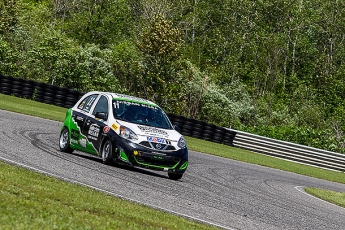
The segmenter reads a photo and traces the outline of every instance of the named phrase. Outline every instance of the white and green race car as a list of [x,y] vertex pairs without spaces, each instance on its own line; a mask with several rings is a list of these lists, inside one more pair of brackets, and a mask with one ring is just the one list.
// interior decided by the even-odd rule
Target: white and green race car
[[67,112],[60,136],[59,144],[61,152],[72,153],[74,149],[96,155],[102,158],[103,163],[108,164],[117,163],[163,171],[167,171],[169,178],[176,180],[180,179],[188,166],[188,152],[185,139],[175,128],[171,123],[166,115],[160,107],[151,101],[136,97],[121,94],[95,91],[86,94],[71,108]]

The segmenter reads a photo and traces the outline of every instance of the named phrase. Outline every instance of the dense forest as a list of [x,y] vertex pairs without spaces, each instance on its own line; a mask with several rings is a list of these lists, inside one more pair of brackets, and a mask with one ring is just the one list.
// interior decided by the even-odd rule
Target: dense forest
[[216,124],[265,136],[338,152],[345,153],[345,108],[343,100],[345,95],[345,1],[337,0],[130,0],[0,0],[0,73],[75,89],[79,91],[104,90],[139,96],[155,101],[168,112],[202,120]]

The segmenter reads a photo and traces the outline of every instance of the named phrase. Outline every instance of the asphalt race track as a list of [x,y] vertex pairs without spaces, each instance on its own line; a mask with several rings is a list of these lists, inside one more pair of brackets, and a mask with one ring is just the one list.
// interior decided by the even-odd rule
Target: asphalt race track
[[330,182],[272,169],[190,151],[189,159],[190,163],[188,170],[180,181],[168,180],[167,173],[103,165],[100,160],[96,157],[78,152],[71,154],[61,153],[58,149],[58,141],[60,129],[62,123],[0,110],[0,160],[23,166],[42,173],[60,178],[67,181],[76,182],[120,197],[179,215],[228,229],[241,229],[245,230],[262,229],[322,229],[326,230],[345,229],[345,209],[310,196],[304,192],[303,187],[318,187],[338,191],[345,191],[345,185]]

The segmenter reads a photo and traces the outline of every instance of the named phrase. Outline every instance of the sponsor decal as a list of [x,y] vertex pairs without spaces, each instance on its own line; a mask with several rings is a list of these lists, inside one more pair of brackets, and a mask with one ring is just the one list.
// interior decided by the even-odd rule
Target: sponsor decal
[[154,159],[163,160],[163,157],[161,156],[153,156],[152,158]]
[[103,129],[104,134],[105,133],[108,133],[110,131],[110,127],[109,126],[105,126]]
[[72,129],[71,132],[71,139],[73,139],[78,140],[79,138],[79,131],[75,129]]
[[166,131],[156,128],[153,127],[143,126],[138,125],[138,127],[142,132],[146,133],[150,133],[159,134],[167,136],[169,134]]
[[[125,101],[117,100],[115,101],[114,101],[113,105],[115,109],[120,109],[121,106],[119,105],[123,104],[127,106],[133,105],[142,107],[146,108],[157,109],[157,107],[153,105],[138,103],[140,102],[129,101]],[[145,102],[144,100],[143,102]]]
[[77,144],[78,144],[78,141],[76,140],[72,139],[71,138],[70,143]]
[[76,116],[76,120],[83,121],[84,119],[84,118],[80,116]]
[[79,104],[78,109],[83,109],[84,106],[86,102],[86,100],[85,100],[83,101],[82,101],[80,105]]
[[82,147],[86,148],[86,139],[82,138],[83,139],[80,139],[79,143]]
[[89,136],[96,137],[96,141],[97,139],[97,138],[99,135],[100,127],[96,124],[91,124],[88,132]]
[[122,98],[130,100],[143,102],[148,103],[153,103],[149,101],[148,100],[132,96],[128,95],[120,94],[116,94]]
[[90,139],[96,141],[97,141],[97,137],[93,137],[95,136],[88,135],[88,139]]
[[156,148],[159,149],[163,148],[162,147],[162,146],[159,142],[157,145],[156,143]]
[[147,141],[156,143],[165,144],[166,144],[166,140],[162,138],[156,137],[152,137],[148,136],[147,139]]
[[112,128],[116,131],[118,128],[119,127],[115,124],[112,124]]

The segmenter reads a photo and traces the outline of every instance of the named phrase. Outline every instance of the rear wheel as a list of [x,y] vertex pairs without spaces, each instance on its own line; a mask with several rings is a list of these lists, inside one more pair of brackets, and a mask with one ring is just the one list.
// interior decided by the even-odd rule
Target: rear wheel
[[73,151],[74,150],[70,147],[70,143],[69,132],[68,128],[65,127],[61,132],[59,142],[60,151],[68,153],[72,153]]
[[176,180],[178,180],[182,178],[183,174],[169,173],[168,172],[169,179]]
[[109,165],[113,162],[113,147],[111,142],[108,138],[104,143],[101,151],[101,155],[103,163]]

